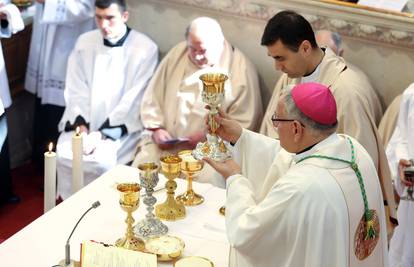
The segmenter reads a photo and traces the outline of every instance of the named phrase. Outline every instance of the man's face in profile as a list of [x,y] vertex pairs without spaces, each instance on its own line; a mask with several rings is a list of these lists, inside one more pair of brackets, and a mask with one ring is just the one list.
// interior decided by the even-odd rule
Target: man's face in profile
[[267,46],[268,51],[268,55],[274,59],[275,69],[287,74],[289,78],[296,78],[303,77],[306,73],[306,59],[303,54],[302,49],[303,51],[302,44],[297,52],[293,51],[286,46],[279,40],[274,43],[274,44]]
[[124,26],[128,19],[128,15],[129,15],[127,11],[121,11],[120,7],[114,3],[107,8],[103,9],[96,7],[95,12],[95,17],[97,26],[100,30],[103,36],[108,39],[118,38],[121,33],[123,32]]

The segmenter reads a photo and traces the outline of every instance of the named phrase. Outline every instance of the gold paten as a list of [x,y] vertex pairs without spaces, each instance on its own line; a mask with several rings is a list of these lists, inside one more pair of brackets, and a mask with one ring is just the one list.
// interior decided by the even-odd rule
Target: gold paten
[[153,254],[157,254],[157,261],[169,261],[177,259],[181,256],[185,246],[184,241],[177,237],[168,235],[163,235],[165,236],[156,237],[148,239],[146,243],[146,251]]
[[127,217],[125,221],[127,225],[127,229],[125,237],[118,239],[115,244],[116,246],[132,250],[139,251],[143,251],[145,247],[144,242],[139,238],[135,236],[132,225],[135,221],[131,213],[138,209],[139,205],[140,195],[140,186],[136,183],[122,183],[117,186],[117,190],[120,192],[120,198],[119,203],[122,209],[127,212]]
[[155,211],[156,216],[162,220],[173,221],[184,218],[186,214],[185,207],[183,204],[177,202],[174,197],[177,184],[174,180],[176,178],[180,175],[181,171],[181,158],[176,155],[170,155],[160,158],[161,166],[161,170],[164,175],[168,180],[166,183],[167,194],[167,198],[165,202],[156,206]]

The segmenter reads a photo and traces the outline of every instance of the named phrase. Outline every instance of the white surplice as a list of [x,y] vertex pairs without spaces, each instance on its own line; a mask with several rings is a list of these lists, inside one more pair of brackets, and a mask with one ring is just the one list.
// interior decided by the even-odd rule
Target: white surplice
[[41,98],[42,104],[50,104],[64,107],[65,103],[63,92],[65,87],[65,81],[68,58],[75,44],[78,37],[83,33],[95,28],[94,15],[94,0],[48,0],[43,4],[36,3],[36,12],[33,21],[33,29],[25,83],[25,89]]
[[[404,92],[402,96],[397,123],[396,127],[387,147],[386,152],[393,178],[395,187],[397,192],[400,196],[406,196],[407,192],[407,188],[402,184],[398,176],[398,164],[400,159],[414,159],[414,85],[412,83]],[[394,229],[394,233],[390,242],[390,267],[413,267],[414,265],[414,202],[401,199],[397,211],[398,226]]]
[[[0,43],[0,103],[0,115],[4,114],[4,109],[10,107],[12,102],[11,98],[6,69],[5,63],[3,55],[3,51]],[[9,23],[8,27],[0,28],[0,38],[9,38],[12,34],[18,32],[16,30],[22,30],[21,24],[24,24],[20,14],[17,10],[16,12],[10,12],[9,17],[7,15],[6,19]],[[0,1],[0,3],[10,5],[11,11],[14,9],[18,9],[12,4],[8,4],[8,1]],[[12,24],[18,24],[16,27]]]
[[349,164],[337,161],[315,158],[296,163],[306,156],[317,154],[341,158],[350,161],[351,157],[350,144],[344,135],[333,134],[307,151],[297,155],[286,152],[276,140],[243,129],[242,135],[236,144],[235,150],[242,168],[242,175],[230,176],[227,182],[226,221],[227,236],[232,247],[230,259],[231,266],[244,267],[267,267],[271,266],[288,267],[310,267],[333,266],[337,267],[360,266],[388,266],[387,239],[384,208],[381,190],[374,164],[366,151],[356,140],[351,138],[355,149],[357,163],[364,179],[369,208],[377,211],[380,223],[380,238],[372,254],[363,261],[358,261],[354,253],[354,236],[358,224],[364,213],[364,207],[357,177]]
[[[83,163],[85,182],[87,184],[117,163],[124,164],[132,160],[135,147],[143,129],[139,114],[141,99],[148,82],[154,71],[158,61],[158,49],[155,43],[146,36],[132,29],[121,47],[108,47],[103,45],[103,38],[98,29],[81,35],[69,59],[67,81],[65,92],[66,108],[58,129],[63,131],[66,123],[74,124],[76,116],[82,116],[89,125],[90,132],[97,131],[109,117],[110,126],[118,126],[125,125],[127,129],[127,134],[116,141],[108,139],[99,141],[94,152],[90,155],[83,157]],[[63,132],[59,139],[57,148],[58,160],[58,186],[59,192],[64,199],[70,194],[71,176],[71,161],[72,157],[71,144],[71,137],[74,132]]]

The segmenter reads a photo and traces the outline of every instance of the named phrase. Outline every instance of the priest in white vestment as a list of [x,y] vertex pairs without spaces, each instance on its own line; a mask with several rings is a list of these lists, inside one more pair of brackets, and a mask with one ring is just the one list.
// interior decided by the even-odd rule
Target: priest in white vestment
[[68,59],[78,37],[83,33],[95,29],[94,14],[94,0],[35,0],[36,11],[33,20],[33,26],[29,56],[26,73],[25,84],[25,89],[36,96],[35,104],[33,128],[33,144],[32,159],[39,171],[43,170],[43,154],[46,150],[49,142],[56,142],[59,135],[58,130],[58,123],[62,116],[65,104],[64,95],[65,83]]
[[393,134],[388,144],[386,151],[394,181],[395,188],[400,197],[400,200],[397,213],[398,225],[395,229],[390,243],[389,254],[391,267],[414,267],[414,201],[406,198],[409,195],[408,188],[414,186],[413,180],[409,181],[405,176],[403,171],[405,167],[412,165],[410,161],[414,159],[414,84],[411,84],[404,92],[402,96],[397,124]]
[[[380,100],[369,79],[365,73],[361,69],[354,65],[348,62],[346,62],[347,67],[355,74],[357,82],[359,81],[358,91],[361,95],[368,103],[368,111],[370,111],[374,119],[376,125],[379,125],[384,113],[382,105]],[[318,45],[321,47],[328,47],[338,56],[343,57],[344,53],[344,49],[342,47],[342,38],[340,34],[336,32],[332,32],[327,30],[320,30],[315,33],[315,37]]]
[[71,139],[75,127],[79,127],[83,135],[84,153],[83,157],[84,181],[85,185],[109,169],[117,164],[125,164],[132,161],[136,145],[143,129],[139,115],[139,110],[143,93],[154,71],[158,61],[158,52],[157,45],[149,38],[143,34],[130,29],[126,24],[128,17],[124,0],[96,0],[96,19],[99,29],[81,35],[69,59],[65,93],[66,108],[63,116],[59,124],[59,130],[63,131],[59,138],[57,149],[58,192],[63,198],[67,198],[71,193],[72,159]]
[[[133,165],[150,161],[158,161],[161,154],[166,153],[175,153],[184,149],[194,149],[197,143],[205,139],[204,122],[204,116],[207,112],[202,97],[202,86],[199,76],[204,73],[224,73],[230,78],[225,84],[225,98],[222,107],[233,119],[238,121],[245,127],[252,130],[257,130],[263,115],[262,103],[257,71],[252,63],[240,50],[229,43],[224,37],[220,26],[217,21],[206,17],[200,17],[191,22],[186,32],[186,42],[182,42],[177,45],[165,56],[153,77],[144,96],[141,111],[142,122],[147,130],[147,135],[138,146],[136,158]],[[218,186],[224,187],[221,177],[213,178],[214,174],[209,174],[207,165],[197,181],[210,182]]]
[[391,176],[383,145],[377,129],[373,113],[362,89],[366,84],[357,73],[347,65],[343,58],[337,56],[328,48],[321,48],[317,45],[314,33],[309,22],[298,13],[285,11],[277,14],[268,22],[262,37],[262,45],[267,46],[269,50],[269,56],[274,58],[276,69],[285,72],[277,83],[261,124],[260,132],[270,137],[277,137],[277,133],[268,118],[273,114],[282,88],[289,84],[293,85],[305,82],[317,82],[328,86],[335,97],[338,107],[338,133],[343,133],[351,136],[358,140],[371,156],[376,167],[382,188],[384,200],[388,205],[390,216],[389,221],[396,222],[396,208],[391,180]]
[[234,144],[236,158],[221,162],[204,159],[225,177],[227,189],[226,212],[226,231],[231,246],[230,265],[240,267],[267,267],[271,266],[288,267],[319,267],[323,266],[348,267],[379,267],[388,266],[387,238],[384,206],[381,189],[375,167],[367,151],[352,137],[336,134],[337,123],[337,113],[335,100],[329,89],[323,85],[315,83],[303,83],[294,87],[291,91],[287,88],[279,98],[275,112],[270,119],[279,133],[280,141],[244,129],[236,122],[222,113],[214,119],[221,125],[216,134]]
[[[0,46],[0,206],[4,203],[17,203],[21,199],[13,193],[10,169],[10,159],[8,137],[8,130],[6,114],[6,109],[10,107],[12,103],[6,70],[1,43]],[[10,1],[0,1],[0,38],[9,38],[13,34],[18,32],[24,29],[24,24],[19,11],[15,5],[7,3]]]

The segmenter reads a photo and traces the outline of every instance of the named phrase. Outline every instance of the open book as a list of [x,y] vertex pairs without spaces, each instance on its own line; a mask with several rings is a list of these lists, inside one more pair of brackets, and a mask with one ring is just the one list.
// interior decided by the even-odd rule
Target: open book
[[84,241],[81,246],[81,259],[80,266],[83,267],[122,267],[157,267],[157,259],[156,255],[126,249],[104,244],[91,241]]

